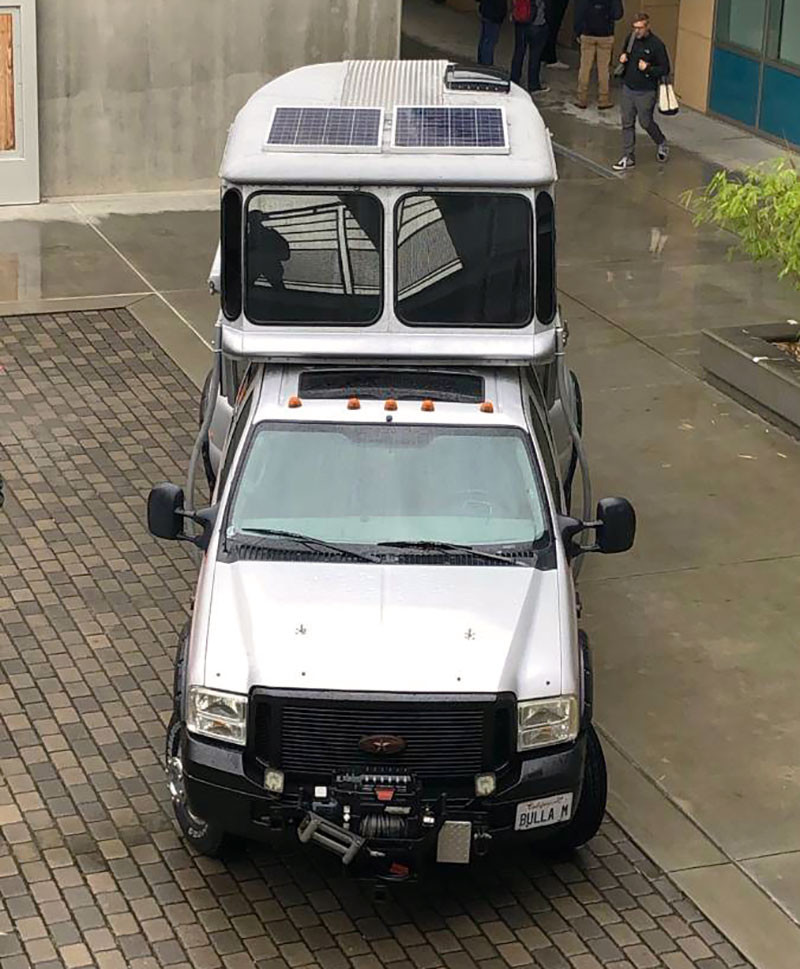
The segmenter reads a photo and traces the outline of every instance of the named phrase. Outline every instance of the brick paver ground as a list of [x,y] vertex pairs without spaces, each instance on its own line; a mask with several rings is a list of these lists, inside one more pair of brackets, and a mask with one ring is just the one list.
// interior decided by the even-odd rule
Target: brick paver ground
[[547,865],[527,854],[499,855],[466,870],[437,870],[423,883],[395,887],[383,902],[369,888],[344,877],[337,859],[302,849],[289,836],[268,847],[246,845],[223,863],[196,856],[183,845],[172,818],[161,761],[176,639],[192,593],[194,566],[184,548],[152,541],[144,526],[145,497],[152,482],[182,481],[194,429],[197,391],[127,313],[118,311],[0,319],[0,467],[7,480],[7,503],[0,517],[0,959],[1,968],[196,969],[283,969],[287,967],[429,969],[498,969],[531,965],[547,969],[690,969],[719,969],[745,965],[740,955],[610,820],[589,847],[561,864]]

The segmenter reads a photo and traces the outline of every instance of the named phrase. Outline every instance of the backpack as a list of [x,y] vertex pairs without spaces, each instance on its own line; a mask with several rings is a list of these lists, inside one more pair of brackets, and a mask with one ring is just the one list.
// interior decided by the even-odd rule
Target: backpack
[[512,17],[515,22],[520,23],[528,23],[533,20],[532,0],[513,0],[513,6]]
[[583,31],[590,36],[609,36],[614,34],[614,17],[612,0],[587,0],[584,18]]

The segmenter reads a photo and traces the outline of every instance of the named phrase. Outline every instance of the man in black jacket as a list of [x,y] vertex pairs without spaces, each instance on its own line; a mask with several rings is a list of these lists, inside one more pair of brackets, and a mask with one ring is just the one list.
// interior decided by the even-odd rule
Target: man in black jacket
[[588,90],[593,64],[597,60],[598,90],[598,108],[602,110],[612,108],[610,94],[610,65],[614,39],[615,23],[623,17],[624,13],[622,0],[575,0],[575,35],[579,39],[581,50],[576,106],[585,110],[588,103]]
[[670,61],[665,45],[650,29],[649,15],[641,12],[633,22],[633,30],[626,40],[620,60],[624,67],[621,107],[624,152],[622,158],[612,166],[617,171],[625,171],[635,166],[635,125],[637,117],[641,126],[656,144],[658,161],[664,162],[669,158],[669,150],[665,136],[654,119],[654,111],[657,103],[660,78],[670,75]]
[[481,31],[478,48],[478,63],[484,65],[493,65],[495,48],[499,37],[501,28],[507,14],[508,6],[508,0],[478,0],[481,20]]

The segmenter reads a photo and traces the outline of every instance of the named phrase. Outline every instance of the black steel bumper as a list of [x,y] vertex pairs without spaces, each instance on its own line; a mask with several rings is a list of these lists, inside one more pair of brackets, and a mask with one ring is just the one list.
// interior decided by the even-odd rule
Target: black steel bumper
[[[184,731],[181,750],[186,795],[195,814],[231,833],[258,840],[276,829],[295,827],[314,810],[314,783],[299,784],[287,775],[284,794],[270,794],[263,789],[263,773],[248,763],[244,751],[193,736]],[[581,734],[575,742],[553,751],[522,758],[500,776],[497,791],[491,796],[478,798],[463,789],[448,790],[445,785],[421,785],[420,799],[426,812],[435,816],[435,826],[405,846],[416,853],[434,846],[439,828],[444,821],[470,820],[485,841],[506,836],[533,839],[545,837],[558,829],[554,824],[527,832],[514,832],[518,803],[557,794],[573,793],[573,812],[581,793],[586,746],[585,735]],[[323,778],[317,784],[326,785],[331,782]]]

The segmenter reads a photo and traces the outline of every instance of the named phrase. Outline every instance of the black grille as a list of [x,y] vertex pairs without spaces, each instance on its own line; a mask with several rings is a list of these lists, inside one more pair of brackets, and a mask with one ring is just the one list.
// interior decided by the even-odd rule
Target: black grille
[[[437,699],[431,702],[386,699],[360,700],[256,694],[253,698],[253,751],[258,759],[298,775],[326,775],[358,769],[367,769],[408,772],[423,778],[467,778],[483,770],[498,770],[509,760],[511,748],[509,701],[495,697]],[[359,741],[371,735],[401,736],[406,744],[405,751],[390,756],[365,754],[359,747]]]

